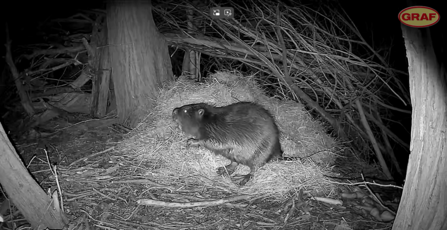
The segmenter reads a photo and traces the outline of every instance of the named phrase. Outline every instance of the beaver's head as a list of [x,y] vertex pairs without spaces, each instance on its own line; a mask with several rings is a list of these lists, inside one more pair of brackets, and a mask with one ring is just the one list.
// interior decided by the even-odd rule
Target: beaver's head
[[175,108],[172,113],[172,118],[173,120],[185,134],[189,138],[193,138],[199,140],[203,138],[201,134],[200,130],[203,126],[203,118],[206,113],[206,105],[202,103],[198,104],[193,104],[185,105],[181,107]]

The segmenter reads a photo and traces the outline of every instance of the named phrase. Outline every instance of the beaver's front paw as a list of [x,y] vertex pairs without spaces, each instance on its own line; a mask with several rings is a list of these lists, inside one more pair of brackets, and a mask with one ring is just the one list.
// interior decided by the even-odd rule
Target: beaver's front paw
[[239,183],[240,186],[243,186],[254,177],[254,175],[250,173],[248,174],[243,176],[243,178]]
[[191,147],[196,147],[200,146],[201,142],[198,140],[191,138],[187,140],[186,145],[188,148]]
[[218,175],[227,176],[229,176],[233,174],[235,170],[235,168],[233,167],[223,166],[225,167],[218,167],[217,171],[216,171]]

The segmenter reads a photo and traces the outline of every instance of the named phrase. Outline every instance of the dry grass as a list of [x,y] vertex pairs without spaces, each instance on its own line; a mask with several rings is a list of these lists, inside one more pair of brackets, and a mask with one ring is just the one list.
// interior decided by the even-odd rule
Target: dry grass
[[[323,175],[338,176],[332,173],[333,166],[344,167],[340,162],[341,157],[336,158],[334,152],[338,147],[337,142],[326,135],[320,124],[309,117],[299,104],[284,102],[265,97],[249,77],[243,77],[228,73],[216,73],[210,82],[199,84],[184,79],[162,89],[157,105],[144,121],[121,141],[117,142],[111,129],[91,130],[86,133],[85,122],[62,129],[62,133],[72,138],[72,143],[66,142],[63,134],[54,137],[63,139],[60,146],[50,151],[51,161],[40,153],[34,160],[28,160],[31,171],[46,189],[55,188],[57,179],[62,192],[66,212],[70,217],[71,229],[88,229],[82,226],[92,225],[97,229],[264,229],[326,229],[330,226],[347,225],[359,230],[365,227],[388,229],[391,224],[365,219],[350,201],[339,207],[307,198],[311,196],[339,199],[338,191],[351,191],[349,184],[334,181]],[[172,108],[188,103],[202,101],[219,105],[232,103],[240,100],[256,101],[269,108],[277,119],[282,131],[282,143],[287,155],[303,156],[302,160],[270,162],[260,169],[246,186],[238,187],[227,178],[218,176],[215,171],[217,167],[227,164],[227,160],[201,148],[186,149],[184,136],[171,123]],[[52,162],[62,162],[58,169],[58,178],[51,176],[47,167]],[[240,167],[235,174],[244,174],[248,172],[248,168]],[[318,150],[327,150],[313,156],[305,157]],[[346,174],[355,174],[355,170],[345,169]],[[142,201],[154,201],[149,205],[142,205]],[[358,160],[350,158],[349,165]],[[346,223],[332,222],[343,219]],[[37,150],[35,145],[26,148]],[[94,142],[98,137],[109,139],[101,139]]]
[[[302,105],[290,102],[284,102],[264,96],[261,91],[251,79],[224,72],[217,72],[209,82],[200,84],[184,79],[178,81],[160,92],[157,105],[147,119],[143,122],[122,142],[116,147],[119,152],[126,153],[141,165],[146,167],[146,176],[160,183],[169,184],[174,187],[183,186],[216,187],[228,192],[239,194],[248,194],[254,197],[267,196],[280,200],[286,198],[289,193],[302,189],[314,193],[329,194],[334,188],[329,180],[322,175],[330,173],[330,165],[334,162],[337,145],[336,141],[326,134],[320,124],[312,119],[303,109]],[[173,109],[186,104],[204,102],[220,106],[233,103],[238,101],[254,101],[268,108],[276,118],[281,131],[281,142],[286,156],[296,156],[302,159],[294,161],[281,161],[269,163],[263,167],[255,174],[255,178],[243,187],[238,187],[228,178],[217,175],[216,171],[217,167],[228,164],[229,160],[214,154],[204,148],[185,148],[185,138],[172,122],[171,115]],[[245,174],[249,172],[248,167],[244,166],[237,169],[236,174]]]

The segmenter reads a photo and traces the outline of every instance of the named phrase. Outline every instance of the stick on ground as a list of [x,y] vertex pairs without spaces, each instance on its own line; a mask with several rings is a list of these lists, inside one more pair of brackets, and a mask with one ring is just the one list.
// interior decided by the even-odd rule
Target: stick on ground
[[215,206],[226,203],[241,200],[248,199],[251,197],[248,195],[241,195],[239,196],[235,196],[212,201],[198,202],[179,203],[171,202],[167,202],[155,200],[147,199],[141,199],[136,202],[140,205],[154,206],[165,207],[186,208],[205,206]]

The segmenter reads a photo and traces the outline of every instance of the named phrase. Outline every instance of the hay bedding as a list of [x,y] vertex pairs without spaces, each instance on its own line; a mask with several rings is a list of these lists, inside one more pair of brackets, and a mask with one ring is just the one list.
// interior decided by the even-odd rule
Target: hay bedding
[[[174,187],[192,188],[203,187],[218,188],[222,190],[236,194],[246,194],[255,197],[265,196],[280,200],[284,200],[290,192],[297,191],[303,189],[314,194],[319,193],[328,194],[335,188],[329,180],[323,177],[323,173],[329,173],[329,167],[335,160],[334,154],[330,150],[337,147],[336,142],[324,132],[324,129],[305,112],[300,104],[289,102],[284,102],[264,96],[259,88],[250,77],[243,77],[225,72],[219,72],[214,74],[209,82],[200,84],[186,79],[180,79],[172,85],[162,90],[157,101],[157,105],[144,121],[123,141],[115,148],[120,152],[125,153],[147,169],[145,176],[161,184],[168,184]],[[227,159],[216,155],[203,148],[186,148],[186,140],[171,120],[172,109],[186,104],[204,102],[219,106],[227,105],[239,101],[251,101],[259,103],[269,109],[276,118],[281,131],[281,143],[286,156],[296,156],[304,158],[296,161],[280,161],[268,163],[257,172],[252,180],[242,187],[237,186],[230,178],[217,175],[216,169],[229,163]],[[250,168],[240,165],[233,176],[248,173]]]

